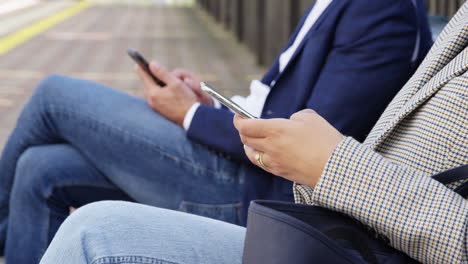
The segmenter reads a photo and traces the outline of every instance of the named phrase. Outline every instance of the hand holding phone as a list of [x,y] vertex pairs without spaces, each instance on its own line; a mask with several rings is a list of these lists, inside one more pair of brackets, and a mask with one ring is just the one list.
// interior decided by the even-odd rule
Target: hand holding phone
[[237,104],[231,100],[224,96],[219,93],[202,81],[200,84],[202,90],[210,95],[224,105],[236,113],[245,118],[253,119],[257,119],[258,118],[254,116],[245,110]]
[[146,72],[149,76],[151,76],[155,83],[162,87],[166,86],[166,84],[162,81],[156,77],[154,76],[149,67],[149,63],[147,61],[140,53],[135,50],[129,48],[127,51],[128,55]]

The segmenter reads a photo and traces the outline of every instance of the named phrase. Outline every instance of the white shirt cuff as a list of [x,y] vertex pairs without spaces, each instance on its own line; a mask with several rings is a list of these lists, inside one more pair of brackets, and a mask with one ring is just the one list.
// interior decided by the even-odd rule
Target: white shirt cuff
[[[200,105],[200,103],[196,102],[198,103],[194,103],[187,112],[184,118],[183,124],[183,128],[187,131],[189,130],[192,120],[196,111]],[[219,102],[218,103],[219,105]]]

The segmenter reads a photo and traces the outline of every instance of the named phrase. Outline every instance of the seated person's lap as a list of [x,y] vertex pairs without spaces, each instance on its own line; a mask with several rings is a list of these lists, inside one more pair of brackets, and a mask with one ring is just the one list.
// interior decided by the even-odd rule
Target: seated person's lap
[[[65,263],[69,262],[92,263],[221,263],[232,264],[241,262],[245,232],[245,228],[215,220],[137,204],[114,202],[98,202],[84,207],[72,214],[60,229],[49,250],[41,263]],[[67,256],[72,255],[72,260]],[[69,254],[61,254],[65,251]]]
[[[49,185],[63,187],[60,196],[52,199],[67,197],[68,201],[75,201],[79,204],[89,202],[90,197],[98,197],[98,194],[93,195],[99,188],[90,188],[85,192],[76,192],[77,188],[82,191],[93,182],[106,182],[110,185],[105,187],[116,187],[137,202],[199,214],[231,222],[238,223],[238,216],[241,182],[238,164],[188,139],[183,129],[154,112],[142,99],[133,97],[93,82],[58,76],[54,76],[43,82],[34,95],[39,98],[66,144],[55,146],[46,146],[35,150],[35,156],[45,157],[49,156],[51,162],[44,162],[56,166],[66,166],[70,177],[48,177]],[[70,160],[74,160],[77,166],[71,166]],[[85,167],[93,167],[82,174]],[[118,194],[114,199],[121,199]]]

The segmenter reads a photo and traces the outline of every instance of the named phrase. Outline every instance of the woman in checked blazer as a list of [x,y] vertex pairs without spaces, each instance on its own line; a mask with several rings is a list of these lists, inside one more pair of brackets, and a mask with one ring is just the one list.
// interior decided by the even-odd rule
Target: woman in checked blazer
[[[236,117],[234,121],[244,143],[246,153],[251,161],[271,173],[296,182],[294,189],[296,202],[314,204],[350,215],[389,239],[390,245],[422,263],[468,263],[468,202],[452,190],[465,181],[447,185],[441,184],[428,176],[468,163],[468,3],[465,3],[444,30],[417,71],[389,105],[363,144],[343,135],[312,110],[299,111],[289,119],[248,120]],[[244,228],[196,216],[146,206],[115,202],[102,202],[83,207],[72,215],[61,228],[41,263],[144,263],[241,263]]]
[[461,182],[446,186],[427,176],[468,163],[468,3],[465,3],[444,30],[417,71],[389,105],[362,145],[350,137],[344,137],[319,116],[306,110],[293,115],[290,120],[236,120],[236,125],[242,136],[246,151],[252,162],[259,164],[255,157],[257,152],[264,153],[262,160],[268,171],[296,182],[294,189],[296,202],[317,205],[350,215],[388,238],[393,247],[424,263],[468,263],[468,202],[453,191]]

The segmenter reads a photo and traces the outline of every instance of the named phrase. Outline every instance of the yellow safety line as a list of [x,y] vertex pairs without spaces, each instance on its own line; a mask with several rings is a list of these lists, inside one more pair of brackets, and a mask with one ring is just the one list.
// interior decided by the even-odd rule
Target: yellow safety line
[[23,43],[53,26],[80,12],[81,11],[90,6],[89,2],[84,1],[75,4],[71,7],[61,11],[55,14],[45,18],[35,23],[24,28],[1,39],[0,40],[0,55],[2,55],[19,45]]

